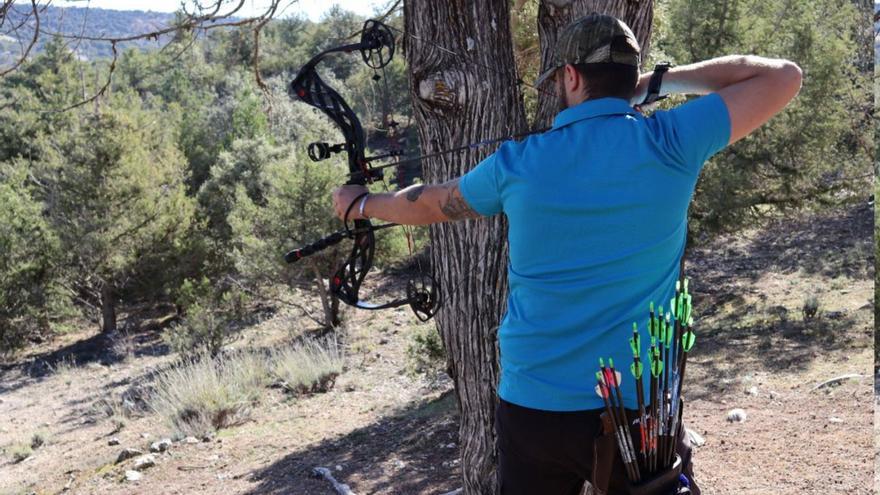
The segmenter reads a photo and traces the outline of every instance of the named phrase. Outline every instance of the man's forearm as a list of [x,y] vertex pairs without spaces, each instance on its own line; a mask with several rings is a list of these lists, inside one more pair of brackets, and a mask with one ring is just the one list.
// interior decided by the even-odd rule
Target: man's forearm
[[[458,220],[479,217],[477,213],[471,209],[461,195],[458,185],[459,181],[457,179],[438,185],[414,185],[394,193],[381,193],[368,195],[364,205],[364,214],[368,217],[406,225],[424,225],[453,220]],[[356,204],[355,209],[360,206]]]
[[[784,72],[793,63],[782,59],[774,59],[750,55],[730,55],[670,69],[664,76],[661,87],[661,95],[676,94],[701,95],[715,92],[735,84],[757,77],[773,77]],[[648,72],[640,77],[635,103],[642,101],[647,91],[647,84],[653,72]]]
[[430,208],[424,196],[426,185],[414,185],[402,190],[392,193],[382,193],[370,194],[365,203],[364,214],[368,217],[406,225],[422,225],[436,222],[434,209]]

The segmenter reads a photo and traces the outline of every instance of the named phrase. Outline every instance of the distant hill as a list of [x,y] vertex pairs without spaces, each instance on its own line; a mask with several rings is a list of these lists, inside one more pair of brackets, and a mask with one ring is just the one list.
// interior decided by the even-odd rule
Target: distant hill
[[[46,31],[70,34],[82,33],[88,36],[127,36],[150,32],[170,24],[174,18],[174,14],[148,11],[123,11],[93,8],[69,7],[50,7],[40,14],[41,29],[44,33],[36,49],[38,53],[44,44],[51,40],[51,36],[45,35]],[[33,35],[32,20],[17,33],[10,33],[9,26],[20,24],[30,10],[23,5],[18,4],[10,10],[8,18],[0,34],[0,63],[6,64],[18,58],[21,51],[21,43],[27,44]],[[72,40],[71,47],[81,59],[87,60],[112,56],[110,44],[106,42],[80,41]],[[154,40],[139,40],[118,45],[120,51],[132,47],[148,50],[160,47],[165,39],[158,42]]]

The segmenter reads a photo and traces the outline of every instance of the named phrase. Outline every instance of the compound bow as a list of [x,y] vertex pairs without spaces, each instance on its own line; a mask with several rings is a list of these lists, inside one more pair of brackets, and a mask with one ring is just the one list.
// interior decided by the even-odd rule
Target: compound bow
[[[346,152],[350,176],[347,185],[366,185],[382,179],[382,169],[369,167],[370,161],[399,156],[397,151],[381,156],[367,157],[365,135],[360,120],[344,99],[320,78],[316,70],[317,65],[329,54],[359,52],[366,65],[375,70],[383,69],[392,59],[395,49],[395,38],[388,26],[376,20],[369,20],[364,24],[360,42],[328,49],[315,56],[304,65],[289,86],[291,96],[322,111],[338,126],[344,138],[345,143],[335,144],[315,142],[308,145],[308,155],[314,161],[324,160],[337,153]],[[345,304],[362,309],[376,310],[409,305],[419,320],[426,321],[434,316],[440,304],[439,285],[434,277],[420,270],[419,276],[408,279],[405,298],[377,304],[366,303],[359,298],[359,290],[372,265],[375,249],[375,231],[397,226],[391,223],[373,226],[369,220],[355,220],[351,229],[346,218],[344,228],[308,245],[287,253],[284,258],[289,264],[337,244],[344,239],[353,239],[352,250],[330,280],[329,289]],[[386,119],[386,124],[394,125],[391,119]]]

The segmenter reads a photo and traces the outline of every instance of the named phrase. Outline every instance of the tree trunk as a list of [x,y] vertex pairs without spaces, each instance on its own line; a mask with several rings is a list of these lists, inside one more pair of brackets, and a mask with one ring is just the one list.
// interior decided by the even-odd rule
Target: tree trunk
[[871,74],[874,67],[874,51],[873,47],[874,31],[873,23],[874,13],[874,9],[872,0],[854,0],[854,4],[861,14],[859,18],[862,22],[857,22],[854,27],[855,31],[855,37],[857,41],[857,51],[856,53],[857,61],[856,65],[863,74]]
[[[653,14],[653,2],[649,0],[542,0],[539,6],[538,25],[542,62],[539,74],[549,68],[552,58],[552,54],[557,38],[557,33],[574,20],[594,12],[611,15],[623,20],[633,31],[640,45],[643,64],[649,53]],[[556,92],[547,81],[543,89],[548,93],[539,93],[539,102],[533,128],[540,128],[549,126],[558,111],[557,99],[552,96]]]
[[339,299],[329,291],[322,275],[316,261],[311,260],[311,268],[312,268],[317,291],[321,300],[324,316],[324,324],[331,328],[336,328],[340,325],[339,312]]
[[101,291],[102,328],[102,332],[105,334],[111,334],[117,332],[116,300],[114,287],[109,283],[105,282],[102,286]]
[[[415,116],[423,154],[526,130],[526,125],[521,95],[517,89],[508,0],[445,0],[440,2],[409,0],[404,6],[406,30],[405,44]],[[438,328],[448,353],[448,368],[456,389],[460,419],[461,468],[465,494],[494,494],[497,490],[495,475],[497,455],[493,425],[498,375],[497,328],[506,306],[507,278],[506,222],[502,215],[487,219],[431,226],[432,262],[441,284],[443,306],[437,316]],[[424,160],[423,166],[426,183],[437,183],[462,176],[495,148],[481,148]]]

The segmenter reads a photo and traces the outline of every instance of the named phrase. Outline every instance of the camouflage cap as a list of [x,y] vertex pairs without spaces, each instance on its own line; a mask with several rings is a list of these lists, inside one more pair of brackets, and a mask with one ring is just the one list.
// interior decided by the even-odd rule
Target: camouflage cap
[[640,49],[634,34],[624,22],[612,16],[594,13],[583,17],[569,24],[560,34],[553,52],[550,68],[540,75],[535,84],[540,85],[560,68],[568,64],[613,63],[639,67],[640,60]]

